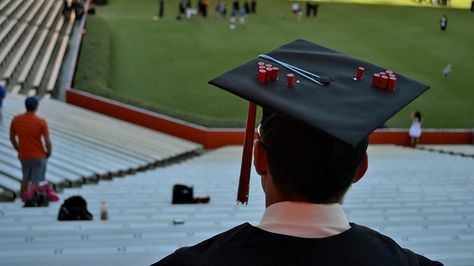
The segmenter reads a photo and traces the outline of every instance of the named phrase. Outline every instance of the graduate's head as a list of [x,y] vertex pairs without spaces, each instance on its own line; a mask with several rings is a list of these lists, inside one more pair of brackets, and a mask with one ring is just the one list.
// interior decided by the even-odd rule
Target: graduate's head
[[[368,137],[372,131],[429,88],[428,86],[378,66],[303,40],[296,40],[233,69],[210,81],[210,83],[250,101],[238,196],[238,201],[247,202],[253,138],[254,134],[256,104],[264,108],[260,129],[261,135],[255,151],[257,156],[261,150],[268,158],[268,164],[255,162],[257,172],[264,176],[266,169],[262,169],[261,165],[268,165],[277,186],[286,194],[285,198],[322,203],[340,201],[346,190],[354,180],[361,176],[365,167],[360,167],[362,171],[357,171],[360,165],[366,166],[366,153]],[[278,68],[278,72],[272,71]]]
[[[264,109],[261,123],[258,129],[259,139],[255,148],[266,153],[268,165],[267,169],[260,169],[261,165],[256,164],[256,169],[259,174],[270,174],[273,183],[284,200],[299,201],[305,201],[315,203],[334,203],[341,202],[345,193],[352,183],[362,177],[367,167],[366,163],[361,165],[366,154],[368,138],[364,138],[354,147],[326,133],[303,124],[298,123],[293,120]],[[267,170],[271,173],[263,173]]]

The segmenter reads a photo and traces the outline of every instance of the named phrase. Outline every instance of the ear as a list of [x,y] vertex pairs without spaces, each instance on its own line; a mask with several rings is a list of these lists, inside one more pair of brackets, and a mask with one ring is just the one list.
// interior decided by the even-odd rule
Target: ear
[[254,166],[256,170],[257,173],[262,176],[266,174],[268,167],[268,157],[266,149],[261,142],[262,141],[257,140],[255,141],[254,150]]
[[354,178],[353,183],[355,183],[359,181],[365,174],[368,168],[368,156],[366,152],[361,162],[358,170]]

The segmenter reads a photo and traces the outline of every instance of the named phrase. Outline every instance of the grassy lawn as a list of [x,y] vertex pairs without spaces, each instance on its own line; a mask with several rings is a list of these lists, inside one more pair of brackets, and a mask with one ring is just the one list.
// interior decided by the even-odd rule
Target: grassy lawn
[[[415,110],[420,110],[424,117],[424,127],[441,128],[474,128],[474,36],[473,31],[474,15],[468,11],[470,0],[452,0],[452,6],[466,7],[462,9],[430,8],[421,7],[414,1],[401,0],[395,1],[406,6],[393,6],[373,5],[374,0],[365,0],[365,4],[354,4],[357,0],[346,3],[321,2],[317,18],[302,18],[301,22],[291,18],[290,1],[258,0],[257,14],[249,16],[245,27],[229,30],[229,22],[216,19],[212,7],[208,19],[197,17],[176,21],[178,1],[166,1],[165,16],[161,21],[152,21],[152,17],[157,11],[157,0],[111,0],[107,6],[97,8],[97,15],[88,17],[88,29],[84,40],[75,87],[81,89],[151,109],[206,126],[221,127],[243,126],[247,102],[207,84],[207,81],[229,69],[254,58],[258,55],[298,38],[302,38],[377,64],[429,84],[433,87],[425,95],[408,106],[388,122],[389,127],[409,127],[409,114]],[[444,13],[449,21],[447,32],[440,32],[439,20]],[[443,79],[442,70],[449,63],[453,65],[451,74],[447,80]]]

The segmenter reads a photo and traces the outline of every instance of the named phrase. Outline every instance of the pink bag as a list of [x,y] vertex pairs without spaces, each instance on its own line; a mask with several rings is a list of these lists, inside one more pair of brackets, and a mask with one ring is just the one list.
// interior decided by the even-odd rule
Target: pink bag
[[55,191],[47,184],[39,186],[34,186],[25,192],[22,196],[23,203],[24,202],[25,202],[36,192],[41,193],[45,193],[50,201],[55,202],[59,200],[59,198]]

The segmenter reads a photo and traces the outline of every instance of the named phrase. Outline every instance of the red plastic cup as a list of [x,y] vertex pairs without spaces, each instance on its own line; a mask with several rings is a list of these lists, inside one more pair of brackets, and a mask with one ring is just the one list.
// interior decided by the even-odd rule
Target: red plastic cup
[[272,68],[272,65],[270,64],[265,64],[265,67],[268,68]]
[[272,80],[278,80],[278,78],[279,68],[277,67],[272,67]]
[[359,80],[361,79],[364,73],[365,69],[365,68],[362,67],[358,67],[356,74],[356,79]]
[[385,72],[380,72],[380,74],[379,72],[380,76],[385,76],[388,74]]
[[266,70],[266,80],[267,82],[272,80],[272,68],[268,68],[264,69]]
[[287,83],[289,88],[293,88],[294,86],[294,74],[290,74],[292,73],[288,74],[287,75]]
[[390,76],[390,74],[394,74],[395,73],[391,70],[387,70],[385,71],[388,76]]
[[261,84],[265,84],[266,82],[266,70],[260,69],[258,72],[258,82]]
[[396,87],[396,83],[397,79],[394,77],[390,77],[388,81],[388,89],[393,92],[393,90],[394,92]]
[[376,73],[373,74],[372,82],[372,86],[377,87],[379,86],[380,80],[380,74]]
[[388,82],[388,78],[389,80],[388,76],[384,75],[385,76],[381,76],[380,79],[379,88],[382,89],[383,89],[387,88]]
[[260,61],[256,64],[259,66],[265,66],[265,63],[261,61]]
[[388,74],[389,79],[391,77],[397,78],[396,77],[396,75],[394,74]]
[[257,67],[259,68],[257,69],[261,70],[261,69],[265,70],[267,68],[263,65]]

